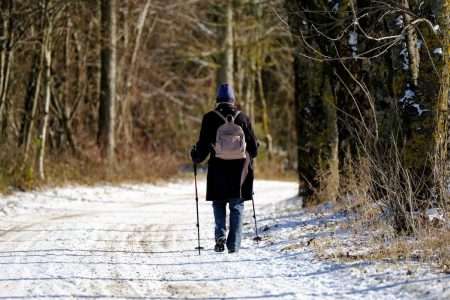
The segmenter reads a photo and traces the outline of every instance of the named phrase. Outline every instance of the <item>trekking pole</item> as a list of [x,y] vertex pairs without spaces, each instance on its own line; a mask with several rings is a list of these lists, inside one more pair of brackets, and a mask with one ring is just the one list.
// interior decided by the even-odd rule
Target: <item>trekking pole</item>
[[255,240],[258,244],[262,239],[258,234],[257,222],[256,218],[256,214],[254,200],[252,197],[253,214],[254,223],[255,227],[255,233],[256,235],[254,239],[252,240]]
[[198,164],[194,163],[194,168],[195,186],[195,193],[196,199],[195,197],[196,203],[196,212],[197,222],[196,224],[198,236],[198,247],[194,248],[199,250],[198,251],[199,255],[201,255],[201,250],[203,249],[200,244],[200,228],[199,217],[198,198],[197,179],[197,165]]

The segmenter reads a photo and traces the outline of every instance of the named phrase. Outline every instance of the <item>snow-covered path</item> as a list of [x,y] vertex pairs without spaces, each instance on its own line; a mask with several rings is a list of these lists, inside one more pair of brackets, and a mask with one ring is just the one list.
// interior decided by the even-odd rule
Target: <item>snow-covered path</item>
[[[1,199],[0,216],[0,299],[333,299],[337,298],[356,299],[408,299],[412,295],[439,298],[443,292],[431,293],[422,286],[439,281],[438,288],[450,281],[447,277],[431,276],[413,284],[405,283],[402,278],[393,278],[391,282],[378,281],[361,271],[364,267],[360,264],[339,265],[317,261],[309,248],[291,252],[279,250],[289,244],[289,239],[302,240],[292,230],[308,223],[306,216],[297,214],[298,199],[293,198],[297,190],[296,183],[260,181],[256,184],[257,206],[262,225],[279,224],[279,229],[273,232],[274,237],[256,245],[251,239],[253,232],[252,223],[246,225],[242,251],[237,255],[213,253],[213,225],[211,204],[200,200],[200,209],[202,245],[206,248],[199,257],[196,250],[195,203],[193,199],[193,185],[188,181],[159,186],[149,185],[127,185],[118,187],[72,188],[55,189],[37,193],[21,193]],[[246,211],[247,221],[251,221],[251,206],[247,203]],[[200,191],[204,191],[204,182],[201,182]]]

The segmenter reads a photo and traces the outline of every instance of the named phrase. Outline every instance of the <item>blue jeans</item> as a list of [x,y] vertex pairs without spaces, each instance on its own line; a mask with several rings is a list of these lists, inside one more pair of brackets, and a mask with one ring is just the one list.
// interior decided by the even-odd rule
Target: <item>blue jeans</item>
[[[215,222],[215,237],[216,241],[221,239],[226,240],[226,245],[229,250],[233,250],[237,252],[239,250],[241,242],[242,225],[244,206],[244,201],[239,198],[235,199],[231,199],[227,201],[213,201],[213,206]],[[229,204],[230,216],[229,224],[230,228],[229,229],[228,238],[226,238],[226,207],[227,203]]]

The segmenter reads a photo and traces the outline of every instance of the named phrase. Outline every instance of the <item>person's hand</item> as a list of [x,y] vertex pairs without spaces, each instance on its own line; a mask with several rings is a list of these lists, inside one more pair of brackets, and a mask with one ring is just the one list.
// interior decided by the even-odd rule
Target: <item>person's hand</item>
[[197,163],[197,150],[196,145],[193,145],[190,153],[192,161],[195,163]]

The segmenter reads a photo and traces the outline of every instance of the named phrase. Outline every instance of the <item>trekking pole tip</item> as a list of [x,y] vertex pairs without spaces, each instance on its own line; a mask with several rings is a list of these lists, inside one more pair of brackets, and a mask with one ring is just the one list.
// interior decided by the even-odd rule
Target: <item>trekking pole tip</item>
[[253,238],[253,240],[258,242],[263,240],[262,239],[260,236],[257,236]]

